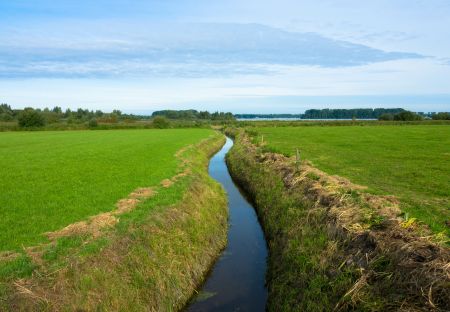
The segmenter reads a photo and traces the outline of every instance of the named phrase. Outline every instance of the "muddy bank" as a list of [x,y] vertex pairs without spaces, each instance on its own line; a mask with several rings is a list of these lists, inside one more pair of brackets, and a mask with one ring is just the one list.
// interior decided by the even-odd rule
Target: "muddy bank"
[[232,175],[253,198],[267,238],[269,247],[269,265],[267,277],[269,292],[268,307],[269,311],[330,311],[363,310],[384,311],[388,310],[421,311],[437,310],[446,311],[450,309],[450,255],[448,247],[435,241],[426,228],[412,221],[399,218],[398,201],[394,197],[369,195],[362,188],[342,178],[329,176],[305,162],[297,166],[295,160],[278,154],[264,153],[264,148],[252,144],[244,134],[235,132],[236,140],[227,160]]

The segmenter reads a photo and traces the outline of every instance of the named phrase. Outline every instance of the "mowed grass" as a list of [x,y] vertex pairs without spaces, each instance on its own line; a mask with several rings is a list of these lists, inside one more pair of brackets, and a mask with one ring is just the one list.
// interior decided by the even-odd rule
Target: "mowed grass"
[[0,133],[0,251],[16,250],[24,246],[30,246],[45,241],[43,233],[57,230],[72,223],[102,212],[114,210],[117,200],[124,198],[136,188],[156,185],[165,178],[169,178],[177,173],[179,161],[174,155],[182,147],[196,143],[212,134],[212,130],[200,129],[172,129],[168,130],[134,130],[88,131],[34,132],[18,132]]
[[430,126],[365,126],[327,127],[285,127],[255,128],[261,141],[261,134],[268,149],[288,155],[294,155],[297,148],[301,151],[301,158],[309,160],[317,167],[330,174],[346,177],[354,183],[367,186],[369,192],[380,194],[389,194],[397,196],[401,201],[401,207],[403,211],[427,224],[436,232],[445,232],[449,235],[449,228],[445,222],[450,220],[450,126],[442,125]]

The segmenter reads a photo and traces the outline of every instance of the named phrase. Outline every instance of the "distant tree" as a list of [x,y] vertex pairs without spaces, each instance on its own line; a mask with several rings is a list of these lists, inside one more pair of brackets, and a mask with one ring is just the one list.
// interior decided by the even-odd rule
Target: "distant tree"
[[354,119],[352,118],[361,119],[375,119],[379,118],[383,114],[395,114],[404,111],[403,109],[399,108],[390,109],[378,108],[374,109],[368,108],[358,108],[354,109],[314,109],[306,110],[302,117],[302,118],[307,119]]
[[156,111],[152,113],[152,117],[163,116],[169,119],[174,119],[193,120],[197,119],[210,120],[234,120],[235,118],[233,114],[231,113],[216,112],[212,114],[207,111],[203,111],[199,112],[195,110],[191,109],[189,110],[166,110]]
[[85,112],[82,108],[78,108],[75,116],[78,119],[82,119],[85,114]]
[[58,114],[62,114],[62,110],[61,107],[57,106],[55,106],[52,110],[52,112]]
[[210,119],[210,117],[211,117],[209,112],[207,111],[200,111],[198,115],[199,119]]
[[383,121],[390,121],[394,120],[394,115],[390,113],[385,113],[381,115],[377,118],[380,120]]
[[96,118],[93,118],[89,120],[88,125],[91,128],[96,128],[98,126],[98,122],[97,122]]
[[70,118],[72,116],[72,112],[69,108],[67,109],[66,110],[63,115],[64,118]]
[[415,121],[422,120],[423,118],[423,117],[413,112],[409,111],[404,111],[394,115],[394,120],[403,121]]
[[170,127],[170,123],[167,118],[166,118],[162,116],[156,116],[155,118],[154,116],[152,123],[154,128],[165,129]]
[[217,111],[211,114],[211,119],[214,120],[218,120],[220,116],[219,112]]
[[112,111],[112,114],[114,114],[118,116],[119,118],[122,114],[123,113],[119,110],[116,109]]
[[56,123],[60,121],[61,117],[62,116],[58,114],[50,111],[51,112],[44,112],[43,115],[46,120],[47,123]]
[[10,106],[7,104],[0,104],[0,121],[10,121],[14,119],[14,113]]
[[448,112],[441,112],[439,113],[433,114],[432,117],[433,120],[450,120],[450,113]]
[[27,128],[36,127],[42,127],[45,125],[46,121],[42,113],[32,108],[25,108],[19,115],[18,120],[20,128],[21,127]]
[[224,114],[225,121],[226,120],[235,120],[235,119],[234,115],[230,112],[228,112]]
[[2,103],[1,105],[0,103],[0,113],[8,112],[12,112],[12,111],[11,107],[7,104],[6,103]]

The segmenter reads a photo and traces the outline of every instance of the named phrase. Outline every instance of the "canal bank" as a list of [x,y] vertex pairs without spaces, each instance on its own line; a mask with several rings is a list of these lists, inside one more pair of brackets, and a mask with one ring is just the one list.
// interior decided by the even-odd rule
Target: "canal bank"
[[206,278],[205,282],[194,299],[186,309],[186,311],[264,311],[267,298],[267,290],[265,286],[265,279],[267,252],[267,248],[263,232],[258,220],[257,214],[252,206],[242,194],[231,178],[225,160],[226,155],[233,145],[233,141],[228,138],[226,144],[211,160],[209,166],[209,175],[222,185],[228,195],[229,218],[228,244]]

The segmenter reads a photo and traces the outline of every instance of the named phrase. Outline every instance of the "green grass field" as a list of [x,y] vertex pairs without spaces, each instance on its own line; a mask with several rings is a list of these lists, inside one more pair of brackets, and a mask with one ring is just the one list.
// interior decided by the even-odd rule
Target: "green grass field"
[[309,160],[317,167],[330,174],[342,176],[350,179],[354,183],[367,186],[369,192],[380,194],[389,194],[397,196],[401,201],[401,210],[429,225],[436,232],[449,232],[449,228],[444,222],[450,220],[450,126],[443,125],[423,126],[410,126],[358,126],[336,127],[283,127],[251,128],[256,130],[261,141],[261,134],[270,150],[288,155],[294,155],[295,149],[299,148],[303,159]]
[[57,230],[67,225],[99,213],[113,210],[117,201],[125,197],[136,188],[155,185],[164,179],[175,175],[178,169],[178,161],[174,156],[177,150],[187,145],[195,143],[212,134],[212,130],[196,129],[172,130],[135,130],[36,132],[0,132],[0,251],[16,250],[24,246],[30,246],[45,241],[43,233]]

